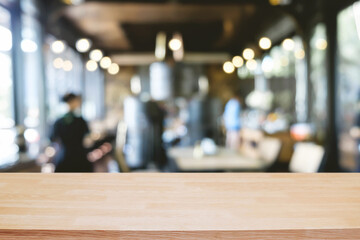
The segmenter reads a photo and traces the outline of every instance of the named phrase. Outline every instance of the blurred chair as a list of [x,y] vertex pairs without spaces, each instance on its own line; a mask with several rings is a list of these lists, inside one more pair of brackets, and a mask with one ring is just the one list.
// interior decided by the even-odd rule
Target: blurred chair
[[278,158],[282,147],[282,143],[280,139],[269,137],[265,137],[259,142],[258,147],[258,152],[260,159],[264,161],[265,162],[267,167],[269,167],[273,165]]
[[126,123],[122,122],[119,122],[117,129],[116,142],[116,147],[115,151],[117,162],[118,160],[119,167],[121,172],[130,172],[130,170],[126,162],[125,157],[123,151],[126,141],[127,127]]
[[290,161],[289,169],[291,172],[304,173],[314,173],[318,172],[322,162],[324,155],[325,152],[323,147],[315,144],[313,143],[299,143],[295,145],[295,150],[293,155]]

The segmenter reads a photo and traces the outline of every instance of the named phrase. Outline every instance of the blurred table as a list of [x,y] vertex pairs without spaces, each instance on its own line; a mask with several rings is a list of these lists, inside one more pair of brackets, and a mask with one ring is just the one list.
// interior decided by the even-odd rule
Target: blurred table
[[218,153],[214,155],[205,155],[201,158],[195,158],[193,153],[195,148],[189,147],[183,148],[179,147],[169,149],[169,156],[174,158],[178,168],[182,171],[261,171],[265,169],[266,165],[261,159],[251,158],[245,156],[233,150],[221,147],[218,148]]
[[103,239],[188,239],[192,240],[237,239],[360,239],[360,174],[277,174],[251,173],[154,174],[5,174],[0,174],[0,240],[11,239],[37,240],[48,239],[78,239],[82,240]]
[[0,164],[0,172],[40,172],[41,168],[34,157],[29,156],[25,153],[15,153],[12,160],[7,162],[2,162],[2,164]]

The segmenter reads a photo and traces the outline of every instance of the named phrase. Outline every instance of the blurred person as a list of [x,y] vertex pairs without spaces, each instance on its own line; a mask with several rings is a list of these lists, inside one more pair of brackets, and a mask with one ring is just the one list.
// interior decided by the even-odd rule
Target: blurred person
[[226,103],[225,108],[223,115],[224,123],[226,130],[226,147],[227,147],[231,149],[238,150],[240,146],[240,139],[241,121],[240,116],[242,108],[241,103],[241,98],[239,94],[234,94],[234,96]]
[[52,142],[57,142],[61,146],[55,158],[55,166],[56,164],[55,172],[92,172],[93,170],[92,163],[88,162],[86,150],[83,145],[83,141],[85,137],[89,132],[89,129],[86,121],[81,117],[80,108],[82,103],[81,96],[71,93],[70,93],[63,96],[62,101],[66,103],[68,106],[69,111],[62,117],[57,120],[54,125],[52,131],[50,138]]

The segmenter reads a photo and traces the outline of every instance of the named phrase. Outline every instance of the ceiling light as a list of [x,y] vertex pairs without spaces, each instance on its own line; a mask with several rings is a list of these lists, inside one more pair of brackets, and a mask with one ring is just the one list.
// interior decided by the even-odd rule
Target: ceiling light
[[73,69],[73,65],[71,61],[70,60],[66,60],[65,62],[64,60],[63,66],[63,70],[66,71],[71,71]]
[[98,49],[94,49],[96,50],[92,50],[89,55],[90,59],[94,61],[98,62],[102,59],[103,55],[102,51]]
[[230,74],[234,72],[235,68],[232,62],[228,61],[224,63],[223,68],[224,72]]
[[177,51],[182,47],[182,43],[180,39],[174,38],[170,40],[169,43],[169,48],[173,51]]
[[282,46],[285,50],[290,51],[294,50],[295,44],[295,42],[291,39],[287,38],[289,39],[285,39],[282,43]]
[[183,43],[182,37],[180,33],[175,33],[173,36],[172,41],[171,39],[169,43],[169,47],[173,52],[173,56],[175,61],[182,61],[184,56],[184,52]]
[[119,64],[113,63],[112,63],[108,69],[108,73],[112,75],[115,75],[119,72],[120,68],[118,65]]
[[266,37],[264,37],[259,40],[259,45],[261,49],[266,50],[270,49],[272,45],[272,43],[270,39]]
[[233,56],[232,62],[234,66],[238,68],[243,66],[244,62],[243,58],[240,56],[235,56],[234,58]]
[[248,69],[248,70],[253,71],[255,71],[257,68],[257,61],[253,59],[251,59],[247,61],[246,66]]
[[53,64],[54,68],[59,69],[63,68],[64,62],[62,58],[56,58],[55,60],[54,58]]
[[88,51],[91,47],[91,45],[92,45],[90,40],[85,38],[81,38],[83,39],[79,39],[76,43],[76,48],[79,52],[83,53]]
[[97,62],[93,60],[88,60],[90,61],[87,61],[86,65],[86,69],[91,72],[96,71],[98,67],[98,66]]
[[112,62],[110,58],[108,57],[103,57],[100,62],[100,64],[101,68],[106,69],[110,67]]
[[249,48],[247,48],[243,51],[243,55],[244,59],[249,60],[253,59],[255,56],[255,54],[253,50]]
[[51,50],[55,53],[58,54],[62,53],[65,49],[65,45],[63,41],[57,40],[58,41],[54,41],[51,46]]

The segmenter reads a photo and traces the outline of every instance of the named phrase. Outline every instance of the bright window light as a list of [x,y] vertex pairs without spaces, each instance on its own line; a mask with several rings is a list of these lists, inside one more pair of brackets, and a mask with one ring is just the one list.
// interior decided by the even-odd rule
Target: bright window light
[[36,52],[36,51],[38,48],[37,44],[33,41],[28,39],[25,39],[21,41],[21,48],[23,52],[30,53]]
[[2,26],[0,26],[0,51],[7,52],[5,51],[10,51],[12,48],[12,34],[10,30]]

